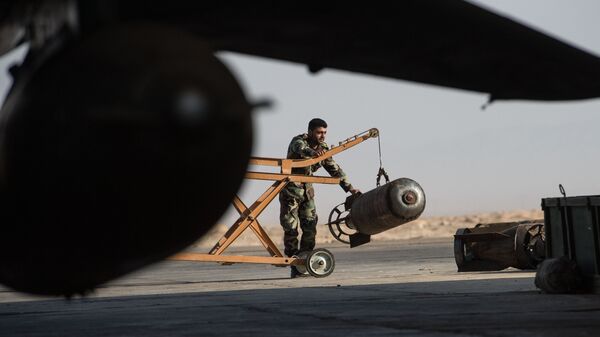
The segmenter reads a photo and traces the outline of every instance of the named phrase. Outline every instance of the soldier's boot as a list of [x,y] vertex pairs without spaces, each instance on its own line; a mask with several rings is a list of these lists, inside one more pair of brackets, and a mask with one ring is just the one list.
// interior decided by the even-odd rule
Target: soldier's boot
[[311,275],[307,273],[301,273],[295,266],[291,266],[291,271],[290,278],[292,278],[307,277]]

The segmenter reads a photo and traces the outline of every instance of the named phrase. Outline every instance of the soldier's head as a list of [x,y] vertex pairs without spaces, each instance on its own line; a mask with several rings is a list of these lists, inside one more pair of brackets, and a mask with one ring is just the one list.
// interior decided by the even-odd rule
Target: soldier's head
[[327,131],[327,123],[323,120],[319,118],[314,118],[309,122],[308,127],[308,135],[310,140],[314,142],[324,142]]

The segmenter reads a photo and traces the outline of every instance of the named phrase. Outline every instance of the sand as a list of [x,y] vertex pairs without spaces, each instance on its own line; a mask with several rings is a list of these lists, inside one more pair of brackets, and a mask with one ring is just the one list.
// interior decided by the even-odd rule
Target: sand
[[[382,233],[372,236],[371,240],[376,241],[386,241],[431,238],[447,238],[451,240],[457,229],[465,227],[472,227],[479,223],[510,222],[524,220],[543,219],[543,212],[540,210],[519,210],[517,211],[509,211],[453,216],[424,217]],[[193,245],[199,247],[212,247],[223,235],[230,226],[223,224],[218,224],[207,234]],[[251,229],[248,229],[235,241],[234,246],[261,246]],[[326,225],[318,224],[317,244],[327,244],[335,241]],[[277,225],[263,226],[268,234],[275,243],[282,246],[282,239],[283,233],[281,228]]]

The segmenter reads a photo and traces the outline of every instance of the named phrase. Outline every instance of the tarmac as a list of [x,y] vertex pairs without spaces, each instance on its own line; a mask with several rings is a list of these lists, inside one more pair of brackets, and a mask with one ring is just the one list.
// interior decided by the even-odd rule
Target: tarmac
[[[239,264],[224,266],[214,263],[165,261],[105,285],[89,296],[70,300],[35,297],[0,287],[0,336],[292,336],[596,336],[600,336],[600,295],[543,295],[533,286],[534,272],[511,269],[498,272],[457,273],[453,257],[452,239],[375,242],[351,249],[338,243],[326,246],[336,257],[336,267],[332,275],[324,278],[289,278],[289,269],[259,264]],[[232,250],[237,254],[267,255],[260,247],[243,247]]]

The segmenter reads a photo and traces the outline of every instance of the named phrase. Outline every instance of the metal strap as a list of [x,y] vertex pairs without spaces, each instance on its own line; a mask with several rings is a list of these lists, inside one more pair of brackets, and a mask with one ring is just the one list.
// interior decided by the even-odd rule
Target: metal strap
[[379,132],[378,139],[378,144],[379,156],[380,166],[377,174],[376,183],[377,188],[381,185],[380,182],[382,175],[385,179],[385,183],[389,183],[390,180],[388,175],[384,168],[383,169],[382,160],[381,145],[380,138],[381,140],[381,135]]

